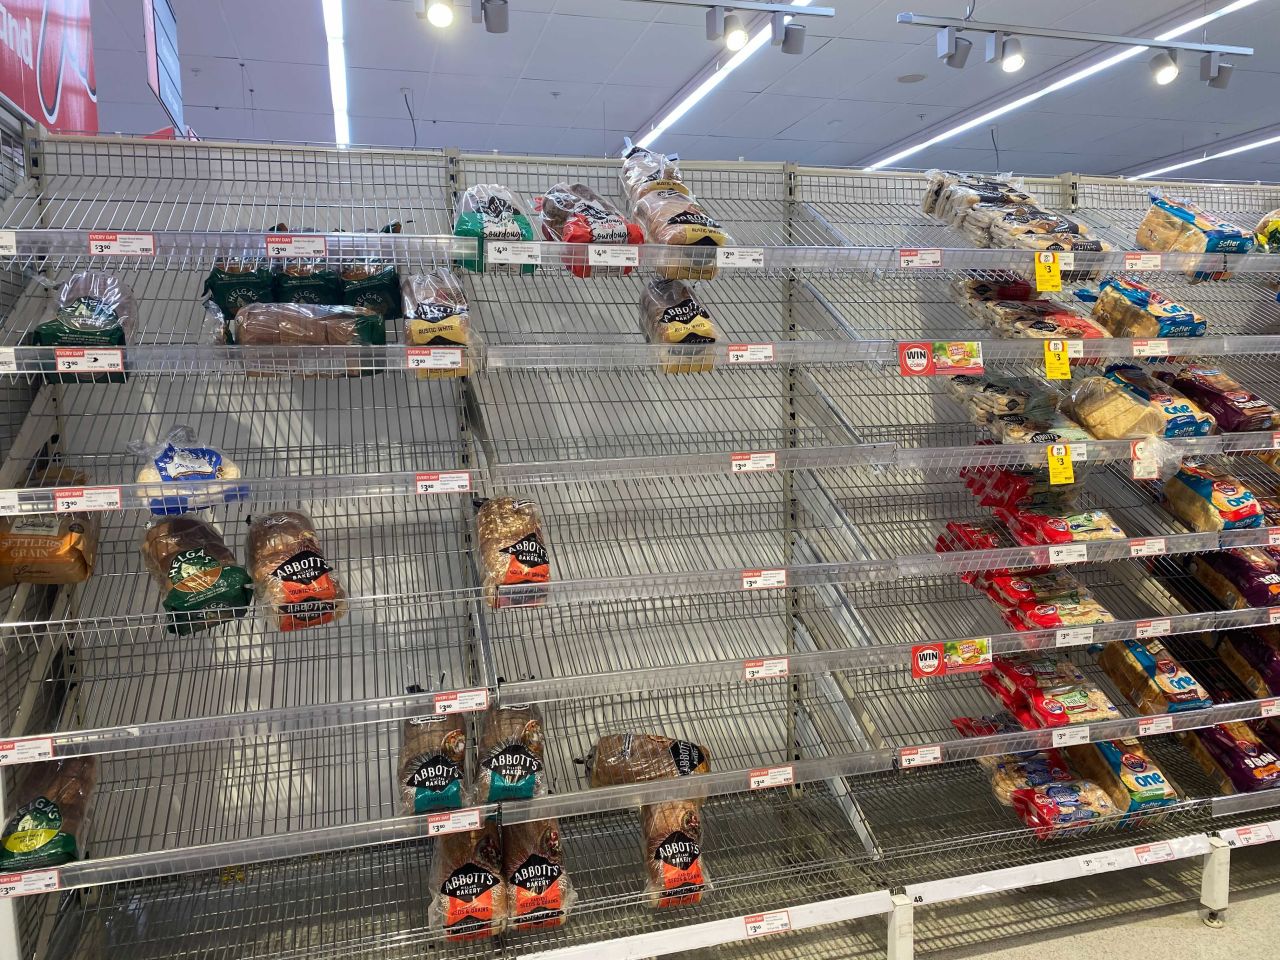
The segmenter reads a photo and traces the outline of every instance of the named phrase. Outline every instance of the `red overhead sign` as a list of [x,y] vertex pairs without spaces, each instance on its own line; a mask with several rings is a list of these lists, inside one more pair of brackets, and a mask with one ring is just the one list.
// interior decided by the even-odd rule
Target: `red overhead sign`
[[90,0],[0,0],[0,92],[33,120],[53,130],[72,132],[98,132],[98,116],[90,18]]

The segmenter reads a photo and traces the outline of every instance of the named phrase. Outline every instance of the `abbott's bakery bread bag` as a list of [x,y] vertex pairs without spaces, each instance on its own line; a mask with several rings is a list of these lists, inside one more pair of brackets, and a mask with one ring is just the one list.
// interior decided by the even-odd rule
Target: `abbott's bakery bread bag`
[[703,860],[703,824],[699,800],[675,800],[641,807],[640,817],[644,856],[648,879],[645,889],[651,907],[666,908],[699,904],[710,883]]
[[[638,225],[628,221],[616,207],[585,184],[561,182],[557,184],[543,196],[541,209],[543,236],[550,240],[573,244],[644,244],[644,232]],[[632,267],[594,267],[587,263],[577,263],[567,251],[564,258],[566,267],[576,276],[584,278],[605,275],[626,275],[632,273]]]
[[700,372],[711,369],[714,362],[710,349],[718,337],[718,332],[709,312],[684,282],[676,280],[653,279],[644,287],[640,301],[640,328],[649,342],[666,347],[661,353],[663,368],[667,373]]
[[467,748],[465,717],[461,712],[412,718],[405,720],[398,772],[401,791],[401,810],[405,815],[460,808],[465,805]]
[[187,483],[236,480],[242,476],[239,466],[219,448],[202,441],[194,428],[187,425],[177,425],[158,442],[142,440],[131,442],[127,449],[142,461],[135,476],[136,483],[145,484],[140,493],[149,499],[152,513],[160,515],[180,514],[189,510],[242,500],[248,496],[248,485],[236,485],[220,488],[207,494],[175,493],[172,488]]
[[565,867],[559,824],[554,820],[540,820],[504,827],[502,832],[503,846],[504,878],[508,900],[507,913],[509,921],[515,928],[520,930],[560,926],[574,906],[576,895]]
[[624,152],[620,175],[622,188],[629,206],[633,207],[645,194],[659,190],[671,190],[689,195],[689,191],[682,180],[677,157],[660,154],[645,148],[632,146],[628,140]]
[[594,787],[668,779],[710,772],[710,756],[705,747],[688,741],[649,734],[626,733],[605,735],[598,740],[586,758],[586,764],[590,785]]
[[481,718],[478,745],[479,762],[473,802],[480,805],[507,800],[524,800],[546,794],[548,789],[544,759],[544,736],[541,715],[533,705],[510,705],[490,708]]
[[243,615],[252,597],[252,580],[247,570],[237,564],[235,556],[225,544],[221,535],[212,525],[191,515],[186,515],[156,521],[145,531],[140,548],[145,565],[163,592],[163,608],[170,613],[168,631],[186,635]]
[[[485,597],[493,608],[541,603],[550,577],[550,563],[542,532],[542,521],[536,505],[530,501],[519,501],[509,497],[476,501],[477,544],[483,575]],[[499,592],[502,587],[519,587],[514,593]]]
[[401,290],[406,342],[411,345],[460,349],[457,363],[419,370],[419,379],[465,376],[471,373],[470,350],[472,335],[468,303],[463,287],[447,269],[439,268],[413,274],[402,281]]
[[478,239],[479,253],[477,259],[463,259],[462,264],[467,270],[493,272],[532,274],[538,268],[533,264],[510,265],[493,265],[489,256],[491,245],[503,241],[523,242],[534,241],[534,231],[526,214],[517,204],[515,198],[506,187],[495,184],[481,184],[470,187],[458,201],[453,233],[457,236]]
[[346,593],[326,556],[319,537],[310,518],[300,512],[282,511],[254,516],[249,528],[248,547],[249,569],[257,586],[259,600],[271,625],[284,632],[329,624],[346,614]]
[[502,853],[502,840],[499,828],[494,820],[488,818],[479,830],[442,835],[436,841],[433,853],[430,885],[432,900],[428,913],[430,926],[443,931],[446,941],[464,941],[490,937],[500,933],[506,923],[510,898],[506,886]]

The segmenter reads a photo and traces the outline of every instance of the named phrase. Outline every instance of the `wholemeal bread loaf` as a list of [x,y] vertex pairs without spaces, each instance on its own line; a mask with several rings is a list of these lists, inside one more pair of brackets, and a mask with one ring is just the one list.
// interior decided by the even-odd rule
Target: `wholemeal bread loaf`
[[27,765],[22,770],[16,791],[6,799],[3,833],[0,837],[0,873],[8,874],[41,868],[54,867],[83,857],[86,823],[97,776],[97,759],[92,756],[79,756]]
[[248,544],[249,570],[257,586],[259,600],[271,625],[284,632],[328,624],[344,616],[347,608],[346,593],[324,554],[318,535],[310,518],[300,512],[282,511],[255,516],[250,524]]

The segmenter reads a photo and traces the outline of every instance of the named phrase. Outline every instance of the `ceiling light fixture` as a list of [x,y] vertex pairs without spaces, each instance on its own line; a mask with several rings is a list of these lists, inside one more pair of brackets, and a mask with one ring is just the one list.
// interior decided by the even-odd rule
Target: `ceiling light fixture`
[[743,49],[747,44],[750,38],[748,33],[740,18],[735,14],[731,13],[725,16],[724,27],[724,39],[726,48],[735,53]]
[[938,30],[936,37],[937,55],[947,66],[959,69],[963,69],[973,43],[967,39],[958,36],[955,27],[945,27]]
[[1205,53],[1200,60],[1200,79],[1215,89],[1226,89],[1234,69],[1232,65],[1220,62],[1220,53]]
[[323,0],[322,7],[327,41],[329,73],[336,145],[342,146],[350,144],[345,54],[345,43],[342,0]]
[[1280,135],[1276,135],[1263,139],[1254,141],[1211,154],[1159,168],[1125,178],[1131,181],[1149,178],[1173,172],[1204,163],[1224,158],[1255,149],[1280,144]]
[[774,46],[779,46],[784,54],[798,55],[803,53],[807,30],[805,26],[788,22],[791,18],[787,15],[776,11],[771,18],[771,41]]
[[995,33],[987,35],[986,44],[985,62],[990,63],[999,62],[1003,71],[1007,73],[1017,72],[1022,69],[1026,62],[1021,43],[1017,38],[1012,38],[1002,33]]
[[[930,147],[987,124],[996,119],[1091,77],[1146,51],[1150,46],[1140,45],[1131,47],[1087,66],[1074,71],[1025,95],[942,131],[935,135],[883,158],[865,168],[875,170],[894,165]],[[1161,46],[1225,16],[1252,6],[1261,0],[1234,0],[1218,10],[1190,20],[1154,37],[1154,45]]]
[[418,6],[419,16],[424,16],[423,9],[425,5],[425,17],[432,26],[439,28],[447,28],[453,23],[454,13],[452,0],[434,0],[424,3],[419,0]]
[[1176,61],[1176,51],[1166,50],[1161,50],[1154,55],[1149,62],[1149,67],[1156,83],[1162,86],[1167,85],[1177,78],[1179,71]]

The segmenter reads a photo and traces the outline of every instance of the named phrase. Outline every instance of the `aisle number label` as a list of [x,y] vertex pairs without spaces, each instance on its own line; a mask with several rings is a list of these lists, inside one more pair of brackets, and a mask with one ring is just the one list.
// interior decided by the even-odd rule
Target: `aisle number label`
[[1139,736],[1147,736],[1173,732],[1173,716],[1164,715],[1144,717],[1139,720],[1138,727]]
[[1053,747],[1057,748],[1077,745],[1088,743],[1090,738],[1090,731],[1088,725],[1074,725],[1055,729],[1051,733],[1051,742]]
[[789,658],[785,657],[777,658],[761,658],[746,660],[743,665],[744,679],[750,681],[779,678],[789,676]]
[[51,759],[54,754],[53,738],[27,738],[15,740],[0,741],[0,766],[5,765],[43,761]]
[[436,715],[442,715],[483,711],[489,707],[489,694],[487,689],[476,689],[436,694],[434,698],[434,711]]
[[1134,558],[1160,556],[1167,553],[1167,541],[1163,538],[1146,538],[1130,541],[1130,556]]
[[1037,252],[1035,262],[1035,282],[1037,290],[1043,292],[1060,292],[1062,288],[1061,267],[1058,252]]
[[0,256],[13,256],[17,255],[17,235],[16,231],[10,230],[0,230]]
[[749,938],[789,931],[791,926],[789,911],[784,910],[748,915],[743,918],[746,935]]
[[435,814],[429,814],[427,818],[427,836],[433,837],[456,833],[465,832],[479,829],[482,821],[481,812],[477,807]]
[[156,252],[154,235],[150,233],[98,232],[90,232],[88,236],[89,253],[95,255],[146,256],[154,256]]
[[717,247],[717,266],[724,268],[751,269],[759,270],[764,268],[764,249],[757,247]]
[[1134,357],[1163,357],[1168,356],[1170,351],[1168,341],[1164,339],[1134,339],[1132,349]]
[[485,241],[484,251],[487,261],[494,264],[531,265],[540,265],[542,261],[542,244],[535,242],[498,241]]
[[408,369],[415,370],[443,370],[460,369],[463,365],[463,349],[459,347],[408,347],[406,351],[406,364]]
[[783,569],[771,569],[767,570],[743,570],[741,578],[741,586],[743,590],[752,590],[786,588],[787,584],[787,571]]
[[903,248],[898,251],[899,269],[940,268],[942,264],[942,250],[937,248]]
[[1124,270],[1129,271],[1158,271],[1162,269],[1162,255],[1158,253],[1134,252],[1125,252],[1124,257]]
[[1044,340],[1044,354],[1046,374],[1046,378],[1052,380],[1071,380],[1070,359],[1083,357],[1083,340],[1062,340]]
[[773,452],[745,452],[731,454],[731,472],[736,474],[750,472],[766,472],[776,470],[777,462],[777,455]]
[[58,488],[53,491],[54,507],[55,512],[83,512],[119,510],[122,506],[121,487],[81,487],[79,488]]
[[754,769],[749,772],[749,789],[754,790],[776,788],[776,787],[792,785],[795,781],[794,767],[789,765],[775,767]]
[[1280,716],[1280,698],[1269,698],[1259,702],[1259,715],[1264,718],[1268,718]]
[[1154,456],[1152,444],[1144,439],[1131,441],[1132,475],[1133,480],[1158,480],[1160,463],[1158,457]]
[[416,493],[420,495],[451,493],[463,493],[472,491],[472,479],[469,471],[454,471],[452,472],[418,473],[415,477]]
[[57,869],[38,871],[29,871],[22,873],[0,875],[0,899],[17,897],[53,891],[61,888],[59,872]]
[[1088,552],[1087,545],[1083,543],[1067,544],[1050,547],[1048,552],[1049,563],[1053,565],[1084,562],[1088,560]]
[[1174,852],[1169,842],[1158,842],[1150,844],[1139,845],[1132,848],[1139,865],[1146,865],[1171,861],[1175,858]]
[[1258,824],[1222,830],[1219,835],[1230,846],[1247,846],[1271,842],[1277,838],[1270,824]]
[[633,245],[593,244],[588,246],[588,264],[594,267],[639,267],[639,248]]
[[757,343],[753,344],[728,344],[728,363],[733,364],[746,364],[771,363],[775,361],[775,351],[773,343]]
[[1071,444],[1052,444],[1047,449],[1047,459],[1050,485],[1062,485],[1073,484],[1075,480],[1072,458]]
[[123,349],[55,348],[54,353],[56,370],[60,372],[124,372],[124,353]]
[[323,258],[328,256],[327,239],[323,236],[313,235],[269,234],[264,238],[267,256],[271,258],[289,258],[296,257]]
[[938,764],[942,762],[942,745],[926,745],[928,746],[904,747],[898,750],[898,765],[901,770]]
[[1169,618],[1154,619],[1137,621],[1135,627],[1135,635],[1137,639],[1147,639],[1169,635],[1172,631],[1172,624]]
[[1082,627],[1066,628],[1057,629],[1054,642],[1057,647],[1085,645],[1093,642],[1094,629],[1091,625]]

